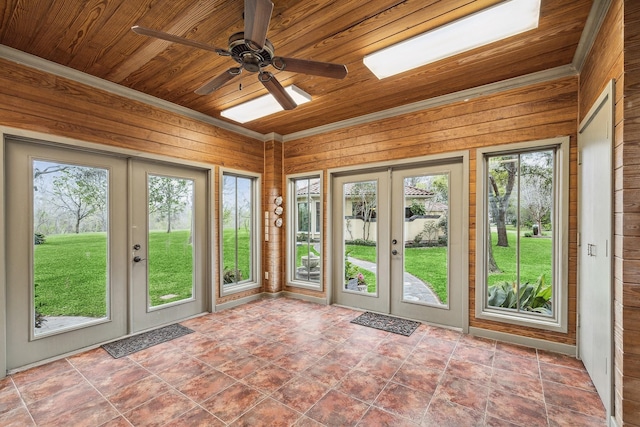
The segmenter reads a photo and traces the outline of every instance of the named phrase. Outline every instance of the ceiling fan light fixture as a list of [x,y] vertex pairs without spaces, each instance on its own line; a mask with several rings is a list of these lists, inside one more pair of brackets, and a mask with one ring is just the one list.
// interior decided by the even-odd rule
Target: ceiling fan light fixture
[[[222,111],[221,116],[239,123],[244,123],[264,117],[284,110],[282,106],[276,100],[273,95],[267,94],[246,102]],[[300,105],[311,101],[312,99],[310,95],[293,84],[284,88],[287,93],[291,96],[297,105]]]
[[541,0],[508,0],[419,35],[383,49],[364,57],[364,64],[380,79],[404,72],[485,45],[538,27]]

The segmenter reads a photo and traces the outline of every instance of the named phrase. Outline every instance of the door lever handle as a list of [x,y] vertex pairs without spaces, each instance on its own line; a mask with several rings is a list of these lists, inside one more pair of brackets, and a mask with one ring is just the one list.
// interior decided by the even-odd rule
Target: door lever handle
[[395,249],[394,249],[391,251],[392,255],[397,255],[398,253],[399,252]]

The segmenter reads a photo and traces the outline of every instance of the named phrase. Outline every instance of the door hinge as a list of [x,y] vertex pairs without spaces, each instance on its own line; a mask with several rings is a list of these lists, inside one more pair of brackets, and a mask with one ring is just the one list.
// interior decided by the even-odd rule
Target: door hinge
[[581,233],[579,232],[577,232],[577,246],[580,247],[581,245]]
[[582,163],[582,152],[580,151],[578,151],[578,165],[581,165]]

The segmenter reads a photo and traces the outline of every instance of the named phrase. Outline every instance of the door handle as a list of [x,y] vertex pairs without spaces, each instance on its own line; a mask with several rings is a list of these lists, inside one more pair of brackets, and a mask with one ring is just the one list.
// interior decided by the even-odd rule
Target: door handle
[[134,256],[133,261],[137,263],[142,261],[143,259],[142,257],[138,256]]
[[397,255],[398,253],[399,252],[395,249],[394,249],[391,251],[392,255]]

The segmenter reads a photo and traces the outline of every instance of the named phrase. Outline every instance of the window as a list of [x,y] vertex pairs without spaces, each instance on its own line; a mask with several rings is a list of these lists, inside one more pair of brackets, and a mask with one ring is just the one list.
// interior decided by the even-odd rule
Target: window
[[257,177],[223,172],[221,182],[221,283],[221,296],[260,286],[258,270],[259,262],[259,240],[257,233],[259,229],[257,225],[258,191],[259,185]]
[[566,332],[567,284],[568,170],[568,138],[516,144],[478,150],[477,203],[477,272],[476,313],[478,317]]
[[288,259],[288,281],[289,285],[321,290],[322,256],[322,220],[321,216],[322,208],[322,195],[321,174],[290,177],[288,181],[288,200],[290,216],[289,223],[295,224],[295,228],[289,230],[288,247],[287,255]]

